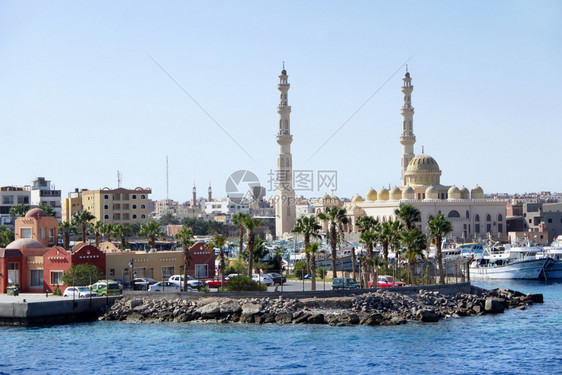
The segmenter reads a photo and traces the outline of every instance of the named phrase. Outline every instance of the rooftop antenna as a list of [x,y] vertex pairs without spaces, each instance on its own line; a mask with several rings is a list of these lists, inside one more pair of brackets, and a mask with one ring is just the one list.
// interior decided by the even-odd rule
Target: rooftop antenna
[[406,72],[408,72],[408,64],[404,65],[406,66]]
[[121,187],[122,175],[118,169],[117,172],[117,185],[119,189]]
[[422,144],[422,154],[424,154],[424,147]]
[[169,200],[169,181],[168,164],[168,156],[166,153],[166,200]]

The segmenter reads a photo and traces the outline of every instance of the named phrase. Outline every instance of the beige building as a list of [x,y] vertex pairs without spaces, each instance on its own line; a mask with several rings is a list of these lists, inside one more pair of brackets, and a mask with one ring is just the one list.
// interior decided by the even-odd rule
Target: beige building
[[136,252],[118,252],[114,253],[106,252],[106,274],[111,278],[117,278],[129,280],[129,264],[133,259],[134,270],[135,274],[134,277],[141,278],[147,277],[159,281],[164,280],[168,280],[170,276],[177,274],[183,274],[184,262],[183,252],[179,251],[163,251],[154,253]]
[[110,189],[106,187],[100,190],[89,190],[83,189],[70,194],[69,197],[63,200],[62,209],[62,221],[71,221],[72,215],[77,212],[83,210],[89,211],[96,217],[96,221],[100,221],[106,223],[130,225],[136,223],[145,223],[150,220],[151,204],[149,197],[151,193],[151,189],[138,187],[134,189],[116,188],[118,189]]

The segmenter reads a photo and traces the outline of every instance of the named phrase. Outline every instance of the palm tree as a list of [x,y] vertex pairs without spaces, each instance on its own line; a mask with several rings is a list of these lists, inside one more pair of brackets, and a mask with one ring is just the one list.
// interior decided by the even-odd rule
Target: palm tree
[[319,232],[322,228],[318,222],[316,216],[312,215],[313,216],[303,216],[296,220],[295,226],[292,231],[293,233],[302,234],[304,235],[304,250],[306,257],[307,264],[307,268],[309,273],[311,272],[311,263],[310,254],[306,251],[310,242],[311,237],[314,238],[319,238]]
[[338,226],[341,224],[348,224],[348,219],[346,215],[346,209],[335,206],[325,207],[325,211],[318,214],[319,219],[329,223],[329,237],[331,249],[333,279],[337,277],[336,263],[337,261],[337,252],[336,248],[338,240]]
[[380,223],[375,229],[376,237],[381,245],[383,254],[383,258],[385,262],[388,262],[388,258],[389,248],[392,237],[392,222],[388,221]]
[[40,210],[41,209],[49,216],[55,217],[56,215],[56,213],[52,206],[46,205],[39,206]]
[[416,207],[411,204],[402,204],[399,208],[395,210],[395,214],[404,224],[407,230],[413,229],[413,223],[421,221],[421,216],[420,212]]
[[225,259],[224,248],[226,244],[226,240],[225,236],[217,233],[213,239],[208,245],[209,250],[214,252],[214,249],[217,248],[219,249],[219,276],[221,281],[220,285],[224,287],[224,281]]
[[139,234],[141,236],[147,237],[150,248],[154,248],[155,246],[156,238],[161,235],[161,224],[156,221],[152,220],[142,225]]
[[[395,255],[394,266],[394,275],[396,275],[397,267],[399,263],[399,259],[400,253],[398,250],[401,244],[401,240],[400,236],[402,231],[404,230],[404,226],[401,221],[393,221],[390,225],[389,231],[388,233],[389,247]],[[387,263],[388,265],[388,258]]]
[[243,245],[244,233],[245,229],[244,225],[244,221],[249,215],[245,213],[241,212],[237,212],[239,213],[234,214],[232,218],[232,223],[237,226],[238,226],[239,230],[239,249],[238,258],[241,259]]
[[87,231],[88,224],[90,221],[95,219],[96,217],[88,211],[86,211],[82,210],[75,213],[72,218],[72,222],[76,225],[80,227],[81,227],[82,235],[82,242],[86,243]]
[[107,243],[108,242],[112,242],[112,237],[114,236],[115,230],[115,224],[109,223],[107,223],[103,226],[101,234],[102,233],[106,238]]
[[11,217],[22,217],[26,215],[30,208],[28,205],[21,203],[11,207],[9,213]]
[[408,260],[408,265],[411,283],[413,285],[415,285],[414,268],[416,262],[418,258],[424,258],[423,250],[427,247],[427,240],[426,235],[422,233],[420,229],[416,227],[408,230],[407,229],[401,232],[401,239],[402,243],[405,247],[404,251],[406,259]]
[[[360,237],[360,242],[366,246],[367,250],[367,258],[372,260],[374,255],[373,251],[374,245],[377,241],[377,237],[376,233],[372,230],[365,230],[361,232]],[[366,269],[366,274],[367,272],[370,278],[371,276],[372,272],[371,268],[367,268],[369,269]]]
[[275,257],[279,265],[279,274],[282,275],[283,273],[283,268],[282,263],[283,255],[284,253],[282,249],[278,247],[275,247],[273,251]]
[[126,238],[131,232],[132,231],[130,227],[122,224],[119,224],[114,227],[114,231],[112,232],[116,235],[115,236],[120,238],[121,245],[122,249],[126,247]]
[[[188,272],[189,264],[191,260],[190,249],[194,243],[193,237],[194,238],[193,232],[189,228],[183,227],[175,234],[175,238],[181,241],[183,250],[184,258],[184,276],[183,291],[187,291]],[[181,281],[179,286],[182,286]]]
[[427,229],[430,236],[434,239],[436,248],[438,267],[439,265],[439,283],[442,284],[445,282],[444,277],[442,257],[442,242],[444,237],[453,230],[452,224],[446,219],[444,215],[438,214],[439,215],[429,217]]
[[59,234],[63,236],[63,248],[67,250],[69,249],[70,237],[70,235],[75,233],[75,228],[70,222],[66,221],[62,221],[62,222],[58,224],[58,230]]
[[93,234],[94,234],[95,238],[95,245],[98,249],[100,246],[100,238],[103,233],[104,227],[105,225],[100,221],[96,221],[91,225],[90,229]]
[[315,291],[316,289],[316,256],[319,252],[319,245],[318,241],[313,243],[309,244],[307,248],[306,249],[307,254],[311,255],[310,256],[311,264],[310,262],[311,274],[311,290]]
[[247,243],[248,259],[248,275],[251,279],[252,275],[253,259],[253,255],[255,243],[255,231],[259,226],[261,220],[253,218],[251,215],[249,215],[243,219],[245,229],[246,227],[248,239]]

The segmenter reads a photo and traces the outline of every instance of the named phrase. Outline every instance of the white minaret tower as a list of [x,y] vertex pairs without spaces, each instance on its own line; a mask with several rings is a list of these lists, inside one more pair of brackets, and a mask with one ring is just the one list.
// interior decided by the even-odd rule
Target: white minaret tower
[[411,95],[414,87],[411,84],[411,79],[410,74],[407,69],[403,81],[404,83],[401,90],[404,95],[404,103],[401,111],[403,122],[403,131],[399,141],[402,145],[401,178],[402,182],[402,186],[406,186],[405,173],[406,169],[409,163],[415,155],[414,154],[414,146],[416,139],[413,130],[413,121],[414,109],[411,104]]
[[278,88],[280,92],[280,103],[277,109],[279,116],[279,130],[276,138],[279,145],[279,152],[277,170],[277,189],[275,197],[276,227],[276,235],[279,239],[285,233],[291,232],[294,227],[296,215],[295,204],[295,194],[292,185],[292,157],[290,147],[292,140],[292,136],[290,133],[290,116],[291,108],[288,104],[288,91],[290,87],[286,70],[283,64],[283,69],[281,73]]

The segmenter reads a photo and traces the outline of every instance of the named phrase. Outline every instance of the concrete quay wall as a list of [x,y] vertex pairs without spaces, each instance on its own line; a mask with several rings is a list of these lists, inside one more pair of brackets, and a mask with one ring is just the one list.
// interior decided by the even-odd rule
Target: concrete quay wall
[[18,301],[16,302],[8,302],[4,301],[0,302],[0,325],[30,325],[53,324],[95,320],[106,308],[107,304],[112,305],[115,300],[122,297],[99,297],[90,299],[59,299],[47,301],[27,302]]

